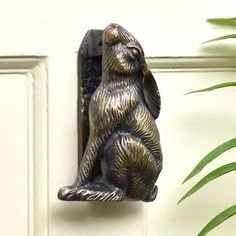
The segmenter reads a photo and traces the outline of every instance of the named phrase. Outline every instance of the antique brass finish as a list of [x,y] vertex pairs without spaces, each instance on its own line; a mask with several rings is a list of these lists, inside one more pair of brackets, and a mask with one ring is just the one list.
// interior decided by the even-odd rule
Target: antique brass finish
[[72,201],[113,201],[132,200],[153,201],[157,194],[157,187],[155,183],[162,169],[162,157],[159,134],[155,121],[159,117],[160,107],[160,95],[154,78],[146,64],[143,50],[140,44],[128,31],[116,24],[109,24],[104,31],[94,30],[88,31],[83,40],[78,55],[78,105],[79,165],[78,174],[73,185],[61,188],[58,193],[58,199]]

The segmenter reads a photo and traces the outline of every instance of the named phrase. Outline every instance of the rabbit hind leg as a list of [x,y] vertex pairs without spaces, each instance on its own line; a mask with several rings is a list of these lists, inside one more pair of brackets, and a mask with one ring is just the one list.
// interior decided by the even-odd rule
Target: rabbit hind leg
[[108,181],[113,183],[124,191],[128,199],[135,200],[152,201],[155,199],[157,192],[157,187],[154,185],[157,179],[160,172],[156,163],[155,159],[152,154],[147,148],[141,141],[140,139],[133,136],[129,134],[122,134],[116,133],[111,137],[106,146],[104,150],[101,163],[102,165],[103,174]]

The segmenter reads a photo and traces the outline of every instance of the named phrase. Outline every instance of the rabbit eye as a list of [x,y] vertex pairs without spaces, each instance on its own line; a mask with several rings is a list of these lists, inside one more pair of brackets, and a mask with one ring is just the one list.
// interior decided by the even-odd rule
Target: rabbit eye
[[129,49],[128,54],[129,54],[131,58],[135,59],[136,58],[140,55],[140,52],[138,48],[136,47],[131,46],[133,47],[128,47]]
[[139,53],[138,49],[134,48],[132,48],[131,51],[134,56],[138,56],[139,54]]

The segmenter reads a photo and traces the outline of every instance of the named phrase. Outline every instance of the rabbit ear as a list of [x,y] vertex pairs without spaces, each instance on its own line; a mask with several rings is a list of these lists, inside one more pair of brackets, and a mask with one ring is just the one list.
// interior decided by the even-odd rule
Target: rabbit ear
[[154,77],[149,69],[147,67],[147,73],[146,71],[145,76],[143,82],[143,91],[145,100],[150,111],[155,120],[156,119],[159,117],[161,103],[159,91],[156,83]]

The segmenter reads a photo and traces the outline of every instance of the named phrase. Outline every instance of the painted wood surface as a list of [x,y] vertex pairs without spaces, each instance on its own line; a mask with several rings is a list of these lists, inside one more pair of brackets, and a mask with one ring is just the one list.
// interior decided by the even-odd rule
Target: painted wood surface
[[[236,55],[233,41],[205,46],[200,46],[201,42],[225,32],[218,28],[213,28],[205,23],[205,19],[209,17],[233,16],[233,1],[225,0],[225,7],[214,1],[154,1],[150,0],[139,3],[135,1],[120,1],[114,4],[109,1],[56,1],[2,0],[1,5],[0,23],[1,33],[0,56],[0,94],[1,124],[0,145],[2,187],[8,192],[7,197],[1,194],[1,207],[0,222],[4,235],[35,236],[68,236],[123,235],[152,236],[156,235],[167,236],[194,236],[200,227],[218,211],[231,204],[235,195],[230,187],[235,180],[232,174],[213,184],[187,202],[177,207],[176,202],[187,187],[181,187],[180,184],[185,175],[203,155],[229,136],[235,135],[235,112],[232,102],[234,95],[232,90],[228,87],[227,92],[197,95],[184,97],[183,93],[216,83],[235,79],[235,58],[228,58]],[[70,203],[60,202],[57,198],[57,191],[62,185],[73,182],[77,169],[77,133],[76,116],[77,84],[76,52],[87,28],[102,28],[112,22],[117,22],[126,28],[136,36],[142,45],[147,56],[156,58],[149,61],[153,71],[157,72],[156,77],[162,96],[163,106],[159,123],[164,153],[164,169],[159,182],[160,190],[156,202],[150,204],[134,203]],[[235,234],[235,219],[232,219],[210,234],[214,236],[221,236],[223,231],[228,236]],[[235,157],[233,152],[227,157],[227,161]],[[221,125],[226,118],[226,125]],[[13,149],[10,142],[15,143]],[[225,101],[230,103],[225,107]],[[17,180],[17,186],[12,188]]]

